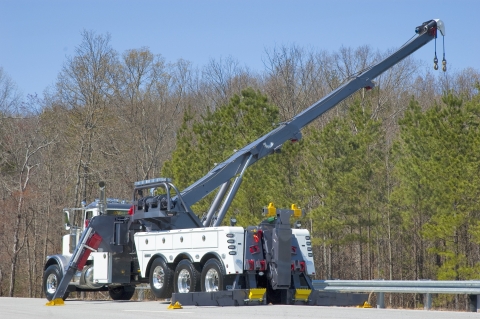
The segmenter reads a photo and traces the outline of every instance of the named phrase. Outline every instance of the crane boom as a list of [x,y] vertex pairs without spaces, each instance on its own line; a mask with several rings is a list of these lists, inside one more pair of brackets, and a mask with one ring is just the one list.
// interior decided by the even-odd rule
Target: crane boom
[[[225,161],[215,166],[211,171],[182,191],[181,196],[186,204],[190,206],[194,204],[221,185],[229,182],[232,177],[236,176],[245,169],[264,157],[274,152],[285,142],[289,140],[297,140],[301,138],[301,129],[344,100],[361,88],[372,89],[375,85],[372,80],[410,55],[433,39],[437,37],[437,29],[445,36],[445,30],[443,22],[438,19],[425,22],[414,30],[418,34],[388,57],[367,69],[351,77],[342,85],[294,117],[289,121],[281,124],[273,130],[242,148]],[[230,192],[227,198],[235,195]],[[242,181],[240,177],[238,184]],[[232,189],[236,186],[234,182]]]

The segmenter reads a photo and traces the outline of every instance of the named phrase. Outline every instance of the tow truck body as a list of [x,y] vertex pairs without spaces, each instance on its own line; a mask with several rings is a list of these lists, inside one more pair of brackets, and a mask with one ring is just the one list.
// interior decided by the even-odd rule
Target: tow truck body
[[[81,234],[75,250],[66,265],[67,257],[50,256],[45,266],[44,280],[55,276],[56,282],[46,293],[47,297],[54,305],[60,303],[68,291],[108,289],[113,299],[130,299],[134,286],[141,283],[149,283],[152,291],[158,298],[188,299],[195,294],[214,294],[221,299],[228,294],[237,295],[236,305],[245,300],[286,304],[301,301],[310,304],[316,304],[311,277],[315,272],[310,234],[306,229],[291,229],[290,216],[300,217],[303,212],[294,205],[289,209],[276,209],[272,203],[264,209],[265,220],[257,226],[240,227],[234,226],[221,226],[226,213],[242,181],[243,174],[248,167],[264,157],[277,152],[286,141],[301,139],[301,129],[361,88],[372,89],[375,78],[435,38],[439,29],[444,36],[445,30],[442,20],[430,20],[414,29],[417,35],[390,56],[369,68],[354,75],[338,88],[287,122],[281,124],[273,130],[240,150],[181,192],[167,177],[135,182],[131,214],[118,216],[107,214],[109,205],[101,195],[99,213],[91,219]],[[217,189],[217,194],[207,214],[201,220],[192,212],[191,206]],[[75,284],[88,277],[89,284]],[[58,274],[49,268],[54,266],[58,267]],[[197,300],[205,300],[204,295],[199,295]]]

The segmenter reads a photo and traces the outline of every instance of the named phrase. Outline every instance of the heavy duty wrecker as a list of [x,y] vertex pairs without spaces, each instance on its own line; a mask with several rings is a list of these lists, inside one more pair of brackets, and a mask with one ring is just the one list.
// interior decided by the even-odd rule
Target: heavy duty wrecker
[[[376,86],[372,80],[438,36],[437,30],[445,36],[444,22],[435,18],[416,27],[414,37],[395,52],[380,62],[352,76],[341,86],[290,120],[279,125],[273,130],[240,150],[184,190],[180,192],[167,177],[134,182],[133,202],[123,203],[105,198],[105,184],[100,182],[100,200],[82,208],[82,225],[78,227],[70,226],[70,216],[75,210],[65,209],[66,224],[71,233],[63,237],[63,254],[49,256],[44,267],[43,288],[50,305],[61,305],[69,292],[108,290],[113,300],[129,300],[133,295],[137,284],[148,283],[154,295],[159,298],[170,298],[183,304],[208,305],[242,305],[247,303],[322,304],[320,300],[326,297],[313,289],[311,277],[315,272],[310,234],[306,229],[291,229],[290,216],[300,217],[303,212],[294,205],[289,209],[277,209],[271,204],[264,209],[265,220],[255,227],[220,226],[240,185],[245,170],[263,157],[277,152],[286,141],[292,141],[301,139],[301,129],[361,88],[370,89]],[[189,207],[218,188],[218,192],[204,218],[198,218]],[[336,305],[362,303],[360,299],[352,297],[337,300]],[[435,55],[434,68],[438,68],[438,61]],[[441,63],[446,71],[445,57]]]

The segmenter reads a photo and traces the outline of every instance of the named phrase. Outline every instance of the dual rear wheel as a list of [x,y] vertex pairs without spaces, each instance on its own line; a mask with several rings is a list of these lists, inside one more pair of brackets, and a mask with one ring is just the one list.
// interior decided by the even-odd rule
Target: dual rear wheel
[[218,260],[214,258],[210,259],[201,268],[200,264],[194,263],[187,259],[181,260],[174,269],[171,265],[166,263],[162,258],[157,258],[152,264],[150,271],[150,284],[153,294],[158,298],[170,298],[172,292],[179,293],[197,292],[201,291],[206,292],[225,290],[224,279],[225,273],[225,269],[222,263]]

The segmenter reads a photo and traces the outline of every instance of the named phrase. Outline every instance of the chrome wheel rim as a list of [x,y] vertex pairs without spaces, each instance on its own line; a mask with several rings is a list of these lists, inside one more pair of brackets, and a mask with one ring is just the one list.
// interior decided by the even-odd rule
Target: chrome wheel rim
[[55,274],[51,274],[47,277],[46,282],[46,291],[50,294],[54,294],[57,288],[57,277]]
[[160,289],[163,287],[165,279],[165,273],[162,266],[157,266],[154,270],[153,274],[152,283],[155,289]]
[[180,293],[187,293],[190,291],[191,279],[189,271],[185,269],[183,269],[179,272],[177,281],[178,291]]
[[208,292],[214,291],[218,291],[219,289],[218,284],[219,286],[219,276],[218,272],[214,269],[213,268],[208,270],[205,276],[205,291]]

